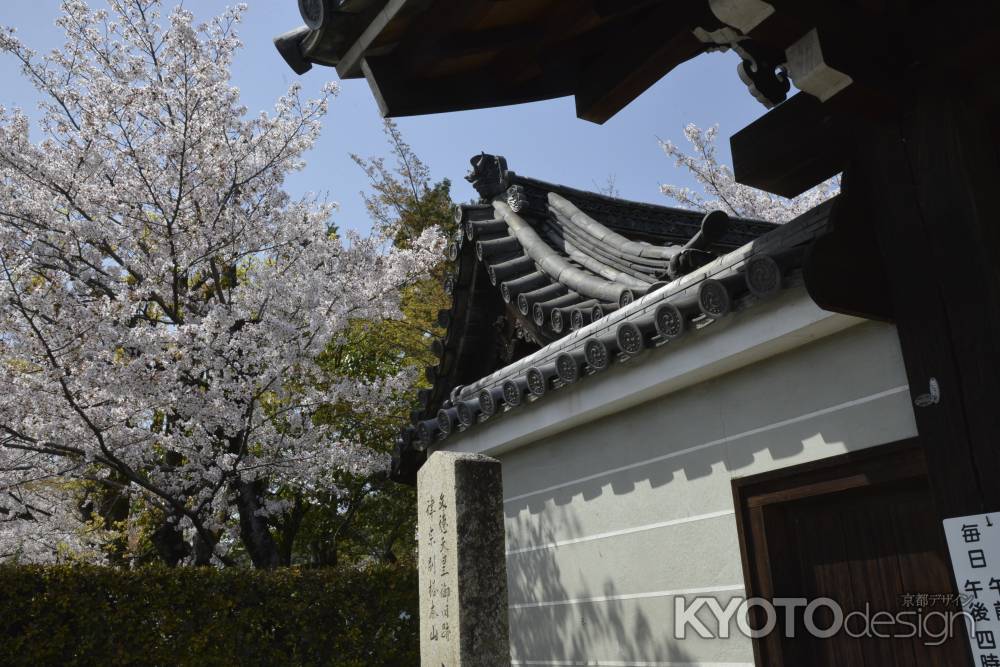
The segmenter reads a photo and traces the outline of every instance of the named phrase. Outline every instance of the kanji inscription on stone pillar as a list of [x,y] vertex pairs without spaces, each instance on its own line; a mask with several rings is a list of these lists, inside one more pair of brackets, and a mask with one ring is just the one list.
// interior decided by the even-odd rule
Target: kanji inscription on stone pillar
[[500,461],[481,455],[438,451],[432,454],[418,472],[418,513],[421,663],[424,667],[490,667],[510,664],[501,468]]

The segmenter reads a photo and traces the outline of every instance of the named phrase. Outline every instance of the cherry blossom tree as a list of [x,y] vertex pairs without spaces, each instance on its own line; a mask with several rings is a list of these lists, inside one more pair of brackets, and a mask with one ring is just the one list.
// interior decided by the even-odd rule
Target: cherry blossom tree
[[715,144],[719,129],[717,125],[704,130],[692,123],[685,127],[684,134],[691,147],[690,153],[667,139],[659,141],[662,150],[675,161],[675,165],[684,169],[692,175],[702,188],[702,193],[687,187],[666,184],[659,187],[662,193],[683,207],[706,211],[720,209],[731,215],[774,222],[786,222],[798,216],[839,192],[839,177],[829,180],[791,199],[771,194],[736,182],[732,170],[718,160]]
[[[256,567],[274,567],[279,561],[272,529],[289,509],[278,490],[329,491],[332,471],[377,472],[387,466],[385,456],[349,441],[332,425],[314,417],[324,404],[343,403],[374,414],[395,409],[395,397],[411,383],[408,371],[370,381],[331,377],[316,365],[315,358],[356,321],[399,317],[399,288],[422,278],[439,257],[442,240],[432,228],[402,248],[392,245],[395,229],[381,229],[370,238],[338,235],[329,224],[332,205],[310,198],[294,200],[282,189],[286,175],[303,167],[303,156],[313,145],[335,87],[327,86],[317,100],[305,100],[294,85],[271,112],[249,117],[229,79],[232,59],[241,45],[234,30],[246,8],[241,5],[200,26],[183,7],[161,15],[161,0],[108,0],[108,11],[93,10],[80,0],[64,0],[59,24],[67,34],[64,48],[41,57],[20,42],[11,28],[0,33],[0,46],[44,97],[36,142],[24,112],[0,108],[0,529],[0,558],[51,559],[57,544],[78,552],[112,520],[128,522],[138,506],[162,519],[152,538],[172,562],[233,564],[245,557]],[[107,509],[123,500],[125,512]]]

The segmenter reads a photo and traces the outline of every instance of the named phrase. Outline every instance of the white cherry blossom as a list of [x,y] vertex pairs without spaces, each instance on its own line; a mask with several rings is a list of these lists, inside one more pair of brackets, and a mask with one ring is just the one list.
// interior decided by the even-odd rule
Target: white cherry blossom
[[685,126],[684,135],[691,148],[690,154],[669,140],[659,140],[662,150],[693,177],[701,187],[701,192],[685,187],[667,184],[659,186],[662,193],[683,207],[706,211],[720,209],[731,215],[774,222],[786,222],[800,215],[839,192],[839,176],[827,181],[791,199],[778,196],[736,182],[732,169],[718,161],[715,144],[719,129],[718,124],[703,130],[693,123]]
[[28,49],[9,28],[0,33],[0,48],[45,97],[34,142],[28,117],[20,110],[0,108],[0,558],[50,559],[58,542],[82,549],[81,513],[67,510],[76,481],[88,480],[115,487],[159,509],[217,562],[229,562],[227,547],[239,542],[257,567],[276,564],[266,518],[285,507],[272,493],[281,485],[323,487],[332,470],[376,471],[387,465],[383,455],[355,446],[310,418],[319,405],[345,400],[378,410],[410,382],[407,375],[363,387],[348,379],[323,382],[313,360],[353,320],[398,317],[398,288],[425,274],[440,256],[441,240],[429,231],[406,249],[396,249],[383,237],[338,236],[329,230],[332,205],[312,199],[292,200],[282,187],[286,175],[303,167],[303,154],[313,146],[336,86],[328,85],[319,99],[304,99],[296,85],[267,113],[249,116],[229,80],[231,60],[241,45],[234,31],[246,7],[239,6],[200,26],[183,7],[162,16],[159,0],[109,0],[109,11],[95,10],[80,0],[64,0],[59,24],[66,32],[66,46],[43,57]]

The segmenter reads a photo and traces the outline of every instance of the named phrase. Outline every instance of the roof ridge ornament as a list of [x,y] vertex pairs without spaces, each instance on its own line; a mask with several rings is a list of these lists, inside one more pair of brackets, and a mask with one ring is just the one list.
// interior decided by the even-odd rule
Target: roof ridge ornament
[[508,171],[506,159],[502,156],[488,154],[484,152],[470,159],[471,169],[465,178],[486,202],[508,190],[511,172]]
[[530,201],[523,185],[515,185],[508,187],[506,194],[506,200],[509,206],[515,213],[519,213],[530,205]]
[[706,213],[702,219],[700,229],[670,260],[666,277],[672,280],[691,272],[711,261],[716,255],[709,249],[722,238],[728,230],[730,223],[730,217],[725,211],[717,209]]

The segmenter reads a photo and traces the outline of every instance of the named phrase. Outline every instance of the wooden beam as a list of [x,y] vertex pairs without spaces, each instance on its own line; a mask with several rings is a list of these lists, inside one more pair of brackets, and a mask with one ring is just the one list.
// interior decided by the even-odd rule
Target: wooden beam
[[[457,56],[450,51],[454,47],[460,51],[471,44],[464,36],[454,45],[448,37],[468,22],[476,23],[497,6],[494,0],[475,0],[439,20],[435,19],[434,8],[415,18],[406,26],[406,36],[387,53],[371,54],[364,58],[361,70],[366,76],[384,115],[398,116],[455,111],[535,101],[571,95],[577,78],[575,67],[568,59],[572,54],[560,51],[557,58],[544,57],[547,47],[558,43],[599,21],[590,3],[579,0],[555,0],[544,5],[539,19],[516,41],[505,43],[493,61],[468,72],[439,77],[429,75],[427,70],[442,69],[448,58]],[[500,30],[479,33],[486,38],[514,39],[513,32]],[[493,50],[488,43],[481,48]]]
[[411,62],[413,69],[418,70],[424,66],[437,65],[443,60],[484,53],[520,48],[536,43],[544,37],[542,30],[536,26],[528,24],[473,31],[464,31],[441,35],[435,44],[425,46],[418,54],[407,49],[407,54],[412,56]]
[[361,74],[361,62],[369,48],[375,41],[386,27],[405,9],[414,8],[418,5],[427,4],[422,0],[388,0],[385,5],[374,17],[354,43],[350,47],[338,63],[336,67],[338,75],[342,78],[358,78]]
[[830,218],[830,231],[816,240],[809,248],[803,263],[803,272],[806,288],[811,298],[823,309],[860,317],[888,322],[893,320],[893,307],[890,289],[878,245],[872,237],[870,213],[861,206],[857,198],[843,192],[836,198]]
[[579,73],[579,62],[585,37],[602,27],[602,18],[596,13],[593,0],[553,0],[545,5],[535,23],[537,38],[505,51],[481,74],[487,78],[502,82],[506,86],[515,86],[540,76],[556,81],[561,89],[568,89],[570,95],[575,88]]
[[737,182],[786,197],[793,197],[840,172],[846,161],[845,135],[848,129],[848,121],[844,115],[834,113],[833,108],[804,93],[798,93],[732,136],[730,140],[735,178]]
[[382,114],[389,117],[395,117],[456,111],[523,103],[572,95],[572,80],[552,73],[514,84],[507,84],[481,76],[481,72],[434,79],[417,78],[393,56],[369,56],[362,61],[362,69]]
[[438,67],[447,60],[476,45],[476,37],[485,38],[510,39],[499,32],[491,35],[488,31],[480,31],[476,28],[480,21],[496,8],[495,0],[464,0],[458,3],[439,2],[431,10],[416,16],[395,49],[400,57],[405,59],[411,70],[419,77],[422,70]]
[[600,17],[611,17],[625,13],[631,12],[635,10],[662,2],[664,0],[594,0],[594,10]]
[[689,29],[690,11],[683,11],[673,5],[665,7],[661,6],[636,12],[623,30],[608,42],[602,55],[591,65],[580,71],[579,86],[576,91],[576,111],[579,118],[602,125],[678,65],[705,51],[706,45],[699,41]]

